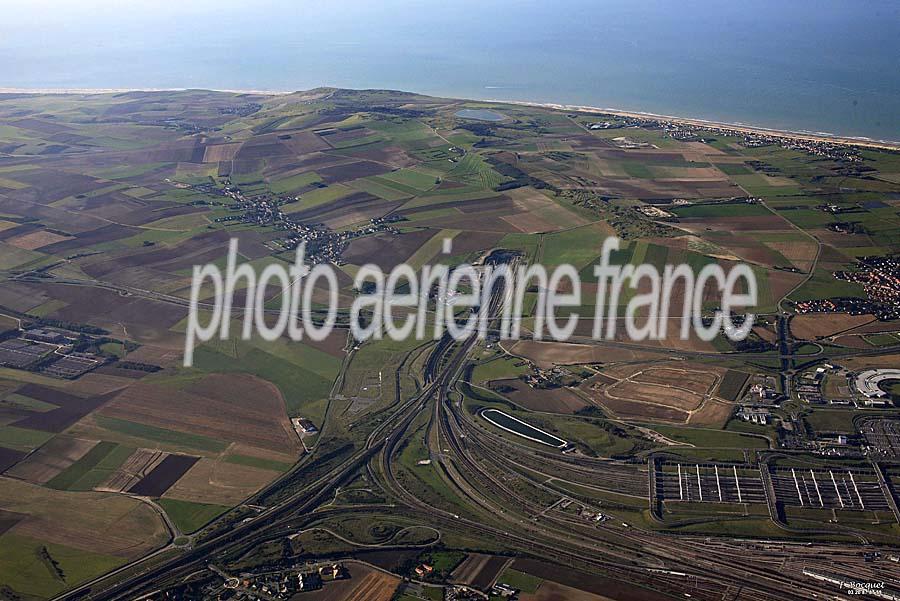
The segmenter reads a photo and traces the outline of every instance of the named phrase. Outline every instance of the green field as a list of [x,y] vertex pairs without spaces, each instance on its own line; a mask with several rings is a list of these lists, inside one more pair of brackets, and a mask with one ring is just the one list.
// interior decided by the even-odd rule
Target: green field
[[525,593],[532,594],[536,592],[543,580],[535,576],[509,568],[508,568],[497,579],[497,583],[504,583]]
[[474,368],[471,379],[473,383],[480,383],[493,380],[517,377],[528,372],[528,367],[518,358],[506,356],[502,356],[479,364]]
[[[86,475],[96,468],[118,449],[122,449],[121,455],[122,461],[134,450],[108,441],[101,441],[77,461],[48,481],[46,485],[52,488],[63,490],[76,489],[76,485],[86,479]],[[91,486],[87,486],[84,490],[90,490]]]
[[182,533],[189,534],[194,532],[229,509],[229,507],[198,503],[166,498],[157,499],[157,504],[161,506],[172,521]]
[[205,345],[195,352],[194,366],[198,369],[211,372],[229,372],[253,374],[274,383],[281,391],[285,398],[289,415],[302,413],[305,405],[327,396],[331,387],[331,381],[310,370],[305,369],[293,363],[256,349],[249,350],[239,358],[231,357],[213,350]]
[[[62,545],[43,542],[32,538],[9,533],[0,536],[0,584],[33,598],[44,599],[49,598],[69,588],[112,569],[124,563],[123,559],[91,552]],[[48,557],[58,564],[58,570],[53,567]]]
[[30,451],[40,446],[52,438],[54,434],[36,430],[5,425],[0,427],[0,446],[23,451]]
[[227,447],[227,443],[204,436],[160,428],[148,425],[121,419],[97,415],[95,418],[99,426],[107,430],[125,435],[132,438],[210,452],[221,452]]
[[[727,537],[841,541],[853,555],[864,536],[870,544],[898,547],[900,532],[887,512],[786,509],[787,531],[768,519],[766,504],[660,503],[662,522],[654,519],[646,498],[649,455],[690,463],[739,464],[749,477],[767,456],[776,466],[867,467],[863,437],[851,436],[847,456],[812,453],[820,435],[857,433],[860,417],[896,414],[786,400],[772,410],[772,425],[756,426],[734,415],[748,384],[803,372],[829,361],[852,371],[894,365],[900,340],[892,322],[867,324],[858,337],[822,335],[815,346],[798,338],[820,324],[797,319],[791,357],[779,358],[772,327],[783,311],[805,311],[790,301],[868,297],[886,289],[839,281],[836,272],[860,269],[861,257],[900,255],[900,160],[897,153],[838,143],[802,145],[791,139],[604,114],[599,110],[469,101],[382,90],[326,88],[281,94],[189,91],[0,95],[0,343],[31,327],[68,329],[77,351],[100,354],[111,362],[73,381],[52,377],[53,349],[26,370],[0,366],[0,446],[3,465],[41,449],[4,476],[0,507],[0,600],[45,600],[80,581],[151,553],[139,571],[215,539],[214,566],[236,576],[318,561],[347,561],[354,586],[352,556],[408,577],[420,561],[436,565],[428,584],[446,584],[452,568],[471,552],[524,558],[563,540],[553,524],[570,523],[566,536],[589,566],[611,559],[634,567],[671,551],[645,532],[685,535],[685,545],[701,544],[722,567],[736,556]],[[517,265],[573,266],[581,278],[581,303],[558,311],[591,318],[601,285],[592,271],[609,236],[623,240],[611,264],[690,267],[750,265],[758,286],[757,327],[747,342],[713,339],[634,341],[620,331],[615,340],[590,341],[589,319],[578,322],[578,349],[506,344],[493,328],[473,344],[431,340],[353,339],[350,306],[364,292],[352,282],[361,265],[484,265],[491,250],[518,251]],[[193,367],[182,362],[193,270],[204,263],[224,268],[229,239],[239,239],[241,260],[255,270],[292,263],[297,246],[306,242],[307,258],[335,269],[339,291],[338,329],[325,342],[241,336],[240,307],[232,306],[230,339],[216,335],[196,347]],[[191,474],[153,499],[181,532],[171,549],[159,511],[129,495],[100,490],[140,448],[203,457]],[[653,372],[686,365],[685,383],[714,370],[722,382],[686,420],[668,421],[669,409],[628,412],[629,402],[651,403],[676,382]],[[226,536],[247,519],[286,503],[308,509],[277,525],[257,547]],[[537,577],[507,569],[499,579],[540,600],[553,592]],[[532,341],[539,286],[524,290],[523,338]],[[205,404],[179,415],[154,416],[153,398],[167,403],[184,398]],[[623,282],[616,308],[620,311],[655,282]],[[444,591],[405,581],[395,596],[439,598]],[[320,432],[298,438],[285,416],[311,419]],[[274,319],[284,297],[269,289],[260,318]],[[705,317],[722,308],[721,295],[709,288],[700,300]],[[460,118],[463,108],[502,112],[499,122]],[[426,323],[430,334],[441,293],[429,288]],[[202,290],[201,322],[213,315],[213,285]],[[0,349],[4,365],[24,364],[14,342]],[[483,534],[486,524],[527,535],[513,540]],[[748,597],[760,596],[753,579],[737,570]],[[218,17],[188,27],[235,28]],[[321,287],[313,296],[317,318],[327,297]],[[601,525],[590,520],[598,510],[614,518]],[[250,291],[243,280],[236,288],[236,304]],[[741,542],[740,552],[752,558],[761,551]],[[196,596],[190,587],[157,595]],[[489,389],[500,379],[523,387]],[[443,239],[453,238],[453,251],[443,256]],[[72,411],[64,429],[50,423]],[[520,348],[537,362],[508,354]],[[642,544],[616,545],[621,535]],[[888,312],[890,302],[863,311]],[[201,570],[178,585],[207,577]]]
[[719,395],[727,400],[734,401],[738,400],[740,394],[748,378],[748,373],[732,370],[728,370],[725,374],[719,386]]
[[354,192],[351,188],[339,184],[335,184],[303,193],[299,201],[284,205],[283,210],[288,213],[298,212],[333,202]]
[[375,177],[369,177],[353,180],[349,185],[358,190],[369,193],[389,201],[395,201],[405,199],[415,195],[416,189]]
[[308,172],[277,180],[269,184],[269,187],[273,192],[278,194],[289,193],[309,185],[317,183],[321,181],[320,177],[314,172]]
[[719,430],[673,426],[653,425],[653,429],[667,437],[677,441],[692,444],[698,447],[712,448],[761,449],[769,448],[765,439],[740,433]]
[[424,192],[430,190],[437,184],[436,175],[415,169],[403,169],[379,176],[380,179],[400,184],[407,188],[410,188],[417,192]]
[[588,225],[558,233],[547,235],[544,240],[544,246],[541,258],[544,265],[549,268],[555,266],[565,264],[572,264],[578,269],[592,262],[599,255],[603,242],[608,235],[605,229],[594,225]]
[[29,409],[40,412],[45,412],[56,408],[56,405],[47,402],[34,399],[20,394],[12,393],[3,397],[3,403],[13,405],[20,408]]
[[816,432],[825,433],[832,432],[853,433],[857,430],[853,423],[854,412],[844,409],[815,409],[802,417]]

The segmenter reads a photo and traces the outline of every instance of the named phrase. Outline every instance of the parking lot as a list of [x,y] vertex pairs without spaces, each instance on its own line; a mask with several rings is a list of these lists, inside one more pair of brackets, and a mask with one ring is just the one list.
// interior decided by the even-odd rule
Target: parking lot
[[25,369],[34,364],[43,357],[52,352],[55,347],[25,340],[19,339],[11,339],[0,343],[0,365],[21,369]]
[[875,474],[871,470],[853,469],[824,469],[774,468],[772,475],[772,480],[777,499],[786,505],[790,506],[861,510],[891,510]]
[[665,500],[696,502],[754,503],[766,504],[762,480],[758,470],[737,467],[730,465],[665,463],[657,466],[656,482],[657,486],[657,494]]

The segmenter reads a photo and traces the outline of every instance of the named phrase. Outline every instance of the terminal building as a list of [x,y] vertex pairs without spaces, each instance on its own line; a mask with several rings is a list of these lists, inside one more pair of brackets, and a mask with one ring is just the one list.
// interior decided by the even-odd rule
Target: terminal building
[[882,399],[889,396],[887,392],[881,387],[882,383],[893,380],[900,381],[900,369],[872,369],[860,373],[856,375],[855,382],[856,387],[859,393],[870,399]]

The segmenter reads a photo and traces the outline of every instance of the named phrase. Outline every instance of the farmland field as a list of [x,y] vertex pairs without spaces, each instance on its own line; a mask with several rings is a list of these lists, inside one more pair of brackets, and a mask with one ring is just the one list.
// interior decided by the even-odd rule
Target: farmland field
[[[224,592],[221,574],[273,574],[285,566],[325,567],[323,585],[303,599],[443,599],[442,585],[458,580],[485,592],[495,577],[521,589],[520,599],[657,598],[644,584],[662,569],[687,570],[680,558],[709,553],[711,570],[738,555],[760,573],[771,567],[753,546],[672,534],[737,533],[808,539],[767,519],[764,503],[744,502],[734,515],[649,498],[653,460],[721,463],[751,480],[771,450],[793,458],[821,451],[817,465],[881,464],[896,489],[896,459],[874,428],[853,420],[864,409],[827,402],[852,397],[853,374],[897,365],[896,256],[900,251],[900,158],[872,141],[849,144],[578,109],[478,102],[385,91],[325,89],[278,94],[203,91],[0,95],[0,600],[44,600],[149,553],[121,578],[124,587],[157,569],[173,598],[215,598]],[[579,298],[555,311],[558,319],[575,316],[573,337],[556,341],[536,326],[546,285],[537,278],[523,290],[520,339],[504,339],[495,319],[477,341],[353,337],[351,306],[375,282],[353,282],[363,266],[474,266],[478,273],[497,258],[525,266],[571,266],[580,277]],[[216,285],[192,288],[194,268],[207,264],[225,271],[230,240],[238,241],[238,262],[253,269],[289,265],[303,243],[307,261],[335,267],[336,329],[326,338],[242,335],[244,301],[261,298],[259,318],[271,326],[286,295],[238,280],[227,322],[232,334],[198,342],[190,367],[182,364],[193,290],[203,323],[215,316]],[[593,270],[610,235],[622,239],[611,265],[731,269],[746,262],[757,281],[754,323],[747,339],[702,338],[693,330],[725,305],[711,283],[684,312],[687,281],[677,281],[658,336],[633,341],[623,320],[629,305],[654,289],[654,280],[624,278],[601,340],[593,337],[593,317],[608,283]],[[862,521],[806,513],[822,540],[896,546],[899,534],[866,473],[858,500],[877,499]],[[429,330],[442,308],[461,321],[468,313],[437,286],[417,291]],[[321,280],[311,292],[310,318],[319,323],[327,313],[328,289]],[[740,594],[695,579],[689,594],[719,599]],[[855,547],[843,554],[849,570],[872,569]],[[622,579],[581,572],[585,565],[621,568]],[[818,561],[810,554],[777,564],[787,571]],[[748,598],[769,598],[741,571]],[[807,377],[817,367],[828,371],[819,390]],[[836,500],[852,489],[835,470]],[[883,406],[864,411],[897,417],[889,396]],[[172,567],[199,547],[212,554]],[[333,581],[328,572],[342,562],[347,573]],[[639,322],[651,313],[652,304],[635,307]],[[237,595],[263,596],[239,581]],[[365,310],[358,323],[373,323],[377,312]],[[682,582],[669,573],[664,587]]]

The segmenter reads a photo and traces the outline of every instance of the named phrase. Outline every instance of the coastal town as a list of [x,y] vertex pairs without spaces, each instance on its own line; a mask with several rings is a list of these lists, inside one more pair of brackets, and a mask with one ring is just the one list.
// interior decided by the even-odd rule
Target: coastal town
[[797,314],[812,313],[845,313],[851,315],[861,315],[870,314],[882,321],[900,319],[900,256],[867,256],[859,258],[856,262],[856,269],[852,271],[844,270],[834,272],[833,277],[838,280],[859,284],[865,293],[865,298],[857,297],[839,297],[798,302],[794,304]]

